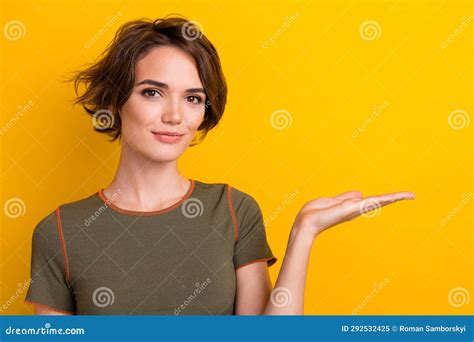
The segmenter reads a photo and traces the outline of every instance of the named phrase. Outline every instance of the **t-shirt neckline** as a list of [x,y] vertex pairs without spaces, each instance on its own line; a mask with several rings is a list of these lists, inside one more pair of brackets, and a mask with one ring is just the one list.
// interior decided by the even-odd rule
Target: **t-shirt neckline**
[[97,193],[98,197],[109,207],[113,210],[122,214],[141,216],[147,216],[158,215],[166,213],[180,206],[184,201],[190,197],[193,192],[195,188],[195,179],[188,179],[191,183],[186,193],[181,199],[170,206],[159,210],[153,211],[137,211],[124,209],[119,207],[115,205],[106,197],[104,193],[104,189],[102,187]]

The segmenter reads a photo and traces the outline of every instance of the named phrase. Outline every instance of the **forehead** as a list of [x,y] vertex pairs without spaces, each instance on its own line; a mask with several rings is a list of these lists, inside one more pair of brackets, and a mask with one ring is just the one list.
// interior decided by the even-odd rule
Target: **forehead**
[[150,79],[162,82],[167,84],[172,88],[187,88],[202,87],[200,79],[194,58],[182,50],[172,46],[160,46],[152,49],[140,60],[137,63],[135,67],[135,84],[144,79]]

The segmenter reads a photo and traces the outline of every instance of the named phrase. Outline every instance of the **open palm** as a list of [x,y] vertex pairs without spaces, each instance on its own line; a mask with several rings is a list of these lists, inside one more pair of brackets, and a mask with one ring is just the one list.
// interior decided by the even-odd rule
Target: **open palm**
[[398,201],[408,199],[414,199],[415,195],[410,192],[398,192],[367,197],[363,198],[360,191],[349,191],[333,197],[321,197],[307,202],[302,208],[298,214],[294,225],[315,237],[321,232],[330,227],[353,219],[368,212]]

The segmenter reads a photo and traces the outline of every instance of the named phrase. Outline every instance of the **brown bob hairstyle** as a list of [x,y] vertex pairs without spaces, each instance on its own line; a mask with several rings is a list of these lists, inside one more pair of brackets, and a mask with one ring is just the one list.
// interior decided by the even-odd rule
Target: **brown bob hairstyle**
[[[216,49],[195,23],[179,16],[174,15],[154,20],[146,18],[127,22],[118,29],[113,40],[99,57],[98,61],[75,73],[69,80],[74,82],[74,86],[77,97],[73,103],[82,105],[86,112],[93,116],[99,111],[109,110],[113,117],[109,126],[98,129],[94,124],[94,130],[109,134],[112,142],[121,137],[121,122],[119,112],[122,106],[130,96],[135,82],[135,65],[142,58],[154,47],[163,46],[173,46],[179,48],[193,57],[196,63],[199,76],[206,94],[205,112],[203,121],[198,128],[198,138],[189,145],[194,146],[202,141],[210,130],[217,125],[223,114],[226,103],[227,93],[227,86]],[[79,89],[82,84],[85,88],[84,93],[79,96]]]

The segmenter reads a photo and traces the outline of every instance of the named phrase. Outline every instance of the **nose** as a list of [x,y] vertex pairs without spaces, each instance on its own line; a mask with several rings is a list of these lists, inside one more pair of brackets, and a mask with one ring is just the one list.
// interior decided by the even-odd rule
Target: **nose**
[[180,124],[182,121],[182,110],[180,107],[179,100],[177,99],[168,99],[168,100],[164,108],[164,112],[162,116],[162,120],[164,123],[173,124]]

